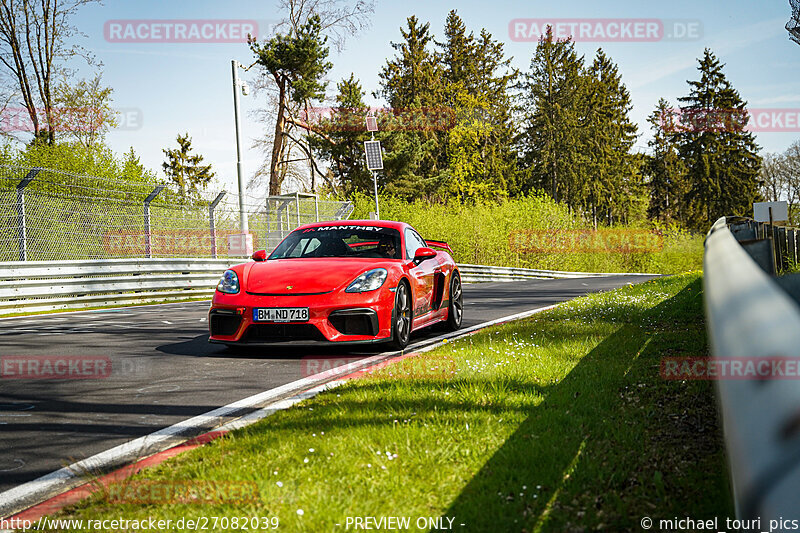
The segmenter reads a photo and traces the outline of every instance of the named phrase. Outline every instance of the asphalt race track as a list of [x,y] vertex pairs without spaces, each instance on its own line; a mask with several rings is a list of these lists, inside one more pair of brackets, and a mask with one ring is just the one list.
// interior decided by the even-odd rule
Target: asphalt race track
[[[340,349],[258,348],[238,353],[207,342],[207,301],[101,311],[46,315],[0,320],[0,356],[92,356],[101,361],[110,361],[111,374],[101,379],[15,379],[4,374],[0,382],[0,492],[122,443],[249,396],[316,373],[322,358],[337,365],[375,352],[357,354]],[[609,277],[487,283],[464,286],[465,327],[566,300],[591,292],[606,290],[651,279],[644,276],[615,276]],[[412,337],[412,342],[440,333],[422,331]]]

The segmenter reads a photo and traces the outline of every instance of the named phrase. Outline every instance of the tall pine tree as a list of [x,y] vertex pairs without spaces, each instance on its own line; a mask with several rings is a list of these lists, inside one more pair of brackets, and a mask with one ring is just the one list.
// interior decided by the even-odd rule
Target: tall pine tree
[[624,220],[644,202],[642,182],[639,170],[639,158],[631,152],[636,139],[637,127],[628,117],[632,107],[630,95],[623,83],[617,66],[600,48],[587,72],[585,113],[585,125],[581,128],[582,138],[579,151],[585,160],[585,179],[578,185],[579,201],[586,213],[597,223],[598,213],[602,214],[607,221]]
[[556,40],[553,35],[552,28],[548,26],[547,33],[540,38],[528,72],[521,84],[522,107],[522,130],[519,139],[522,172],[521,193],[543,188],[555,201],[564,201],[574,206],[583,176],[583,157],[579,148],[583,134],[581,128],[585,115],[586,77],[583,72],[583,57],[578,55],[571,40]]
[[200,189],[204,189],[215,175],[211,169],[211,165],[203,165],[203,155],[192,153],[191,139],[187,133],[182,136],[177,135],[178,149],[164,149],[163,152],[167,159],[162,165],[163,170],[168,178],[178,186],[182,201],[188,200],[192,201],[198,199]]
[[661,97],[656,108],[647,118],[654,136],[648,143],[650,154],[646,156],[644,171],[648,183],[650,200],[648,210],[648,218],[666,223],[675,221],[685,224],[687,220],[686,206],[687,196],[686,167],[680,157],[676,146],[672,139],[672,134],[676,127],[677,119],[675,111],[665,99]]
[[[681,104],[682,126],[674,136],[681,156],[686,163],[690,202],[689,225],[697,230],[707,230],[716,219],[725,215],[746,215],[752,212],[752,204],[759,196],[759,177],[761,158],[758,154],[759,148],[752,133],[746,131],[746,103],[726,78],[722,70],[723,66],[710,49],[705,49],[703,57],[699,61],[700,80],[689,81],[690,91],[688,96],[679,98]],[[689,122],[683,119],[690,116]]]
[[443,164],[441,156],[443,136],[435,127],[428,127],[428,119],[435,114],[441,99],[441,69],[432,50],[433,38],[429,30],[429,23],[422,24],[414,15],[407,19],[407,27],[401,30],[403,41],[391,44],[398,54],[389,60],[379,73],[381,87],[376,96],[383,96],[392,108],[396,116],[384,116],[382,122],[391,133],[381,135],[386,153],[384,161],[385,169],[379,181],[384,184],[386,192],[410,199],[423,195],[428,196],[435,194],[449,178],[450,174]]
[[439,48],[437,55],[444,72],[443,105],[452,110],[457,120],[452,129],[446,132],[445,152],[446,164],[453,175],[447,190],[463,200],[483,200],[504,196],[508,193],[509,185],[515,183],[515,155],[512,149],[514,131],[511,119],[511,106],[509,87],[518,74],[510,65],[511,58],[505,58],[502,43],[495,40],[484,28],[477,39],[471,33],[467,36],[465,24],[453,9],[447,17],[444,33],[445,41],[437,44]]
[[372,190],[372,175],[366,168],[363,142],[370,139],[366,132],[365,119],[369,111],[363,100],[364,92],[359,80],[352,74],[337,84],[336,107],[332,108],[330,119],[323,121],[318,127],[320,134],[309,137],[314,153],[331,162],[330,169],[332,176],[340,185],[344,194],[349,195],[357,191],[368,192]]

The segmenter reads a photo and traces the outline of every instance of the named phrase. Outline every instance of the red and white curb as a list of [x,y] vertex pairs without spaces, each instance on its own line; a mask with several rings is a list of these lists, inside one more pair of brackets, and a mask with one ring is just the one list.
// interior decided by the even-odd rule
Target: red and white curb
[[[357,377],[372,366],[397,360],[432,350],[451,340],[466,336],[484,328],[524,318],[553,308],[561,304],[554,304],[489,321],[452,333],[439,336],[410,345],[405,352],[389,352],[351,362],[346,365],[347,376],[343,374],[340,366],[243,399],[138,438],[77,462],[0,494],[0,517],[35,521],[64,507],[73,504],[90,495],[101,487],[128,477],[144,468],[156,465],[174,456],[211,441],[230,431],[244,427],[324,391]],[[87,477],[94,477],[94,481],[87,481]]]

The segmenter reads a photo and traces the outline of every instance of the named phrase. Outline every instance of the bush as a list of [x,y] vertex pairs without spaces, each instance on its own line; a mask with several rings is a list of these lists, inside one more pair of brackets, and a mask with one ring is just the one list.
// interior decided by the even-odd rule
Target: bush
[[[513,249],[510,241],[513,231],[538,230],[582,230],[591,229],[590,225],[574,216],[565,205],[555,202],[546,194],[535,194],[527,197],[512,199],[498,203],[473,204],[449,203],[435,203],[421,199],[411,202],[391,197],[380,197],[381,219],[408,222],[426,238],[443,240],[451,244],[456,262],[501,266],[591,272],[646,272],[667,274],[702,269],[703,236],[691,233],[676,226],[663,226],[651,223],[648,227],[642,228],[640,223],[635,229],[650,229],[663,235],[663,249],[651,253],[594,252],[530,253]],[[351,219],[366,219],[374,208],[374,198],[358,193],[353,199],[355,208]],[[614,226],[615,229],[634,229],[623,226]]]

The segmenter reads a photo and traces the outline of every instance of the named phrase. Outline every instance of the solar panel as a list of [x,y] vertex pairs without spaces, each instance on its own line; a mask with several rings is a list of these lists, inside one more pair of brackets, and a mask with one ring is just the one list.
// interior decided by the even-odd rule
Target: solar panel
[[364,144],[368,170],[382,170],[383,168],[382,154],[380,141],[365,141]]
[[371,132],[375,132],[378,131],[377,121],[376,117],[369,116],[367,117],[366,118],[366,125],[367,131]]

